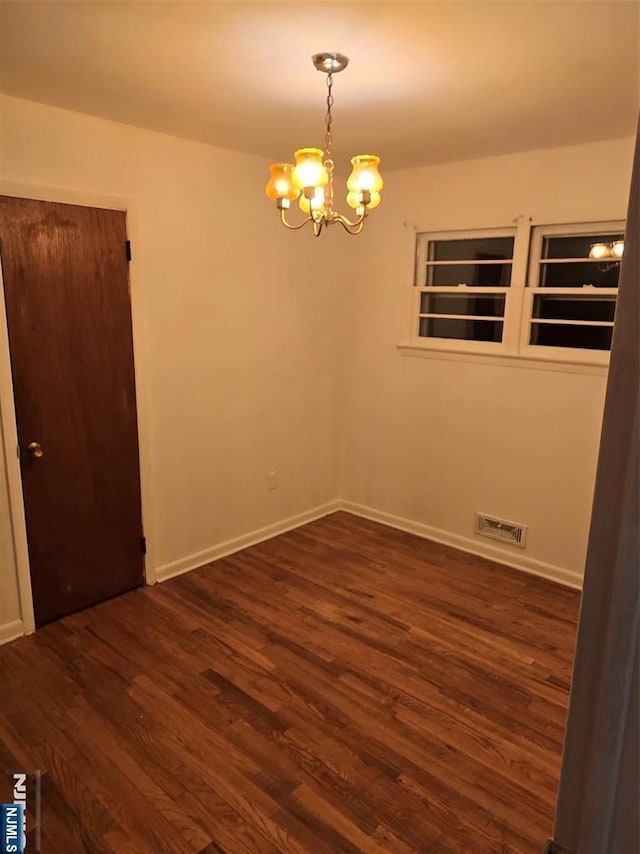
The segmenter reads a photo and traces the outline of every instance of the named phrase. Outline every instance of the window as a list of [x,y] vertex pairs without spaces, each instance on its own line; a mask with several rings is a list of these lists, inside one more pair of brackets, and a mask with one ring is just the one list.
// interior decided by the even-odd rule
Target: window
[[624,238],[621,223],[605,223],[532,227],[528,218],[521,217],[514,229],[417,234],[414,323],[414,342],[428,348],[514,355],[524,355],[571,361],[605,362],[611,346],[620,264],[619,258],[590,258],[590,250],[595,243],[609,246]]
[[624,238],[620,228],[584,232],[584,226],[535,227],[532,232],[531,254],[523,331],[523,346],[569,350],[609,351],[611,347],[620,265],[620,260],[589,258],[590,248],[595,244],[612,244]]
[[515,229],[502,232],[484,231],[461,237],[457,235],[418,235],[417,283],[419,291],[417,336],[421,338],[460,342],[484,342],[495,345],[503,341],[504,324],[508,290],[511,286]]

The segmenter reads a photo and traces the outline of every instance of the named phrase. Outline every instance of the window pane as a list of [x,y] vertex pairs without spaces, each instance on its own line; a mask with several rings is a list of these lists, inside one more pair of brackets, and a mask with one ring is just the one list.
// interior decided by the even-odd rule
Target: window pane
[[503,317],[505,308],[505,295],[498,295],[484,294],[475,296],[464,294],[435,294],[421,293],[420,313],[472,315]]
[[574,235],[569,236],[545,237],[543,240],[542,259],[567,258],[588,258],[591,245],[597,243],[610,243],[623,239],[624,235],[620,233],[613,234],[608,233],[604,234]]
[[501,342],[503,321],[494,321],[467,319],[433,318],[420,318],[419,325],[419,336],[466,340]]
[[614,297],[595,298],[587,296],[545,296],[534,296],[533,317],[538,318],[569,320],[602,321],[614,321],[616,301]]
[[492,287],[506,287],[510,286],[511,264],[497,263],[480,265],[472,264],[454,264],[441,266],[435,265],[427,265],[427,274],[426,285],[431,286],[456,286],[460,284],[465,284],[469,286]]
[[471,238],[448,240],[429,241],[428,261],[434,261],[505,260],[513,259],[514,237],[486,237],[484,238]]
[[539,287],[581,287],[586,284],[590,284],[596,287],[617,287],[620,268],[620,262],[605,262],[592,261],[588,262],[564,263],[549,263],[541,262]]
[[531,327],[530,344],[534,345],[573,348],[581,348],[597,350],[610,350],[613,327],[583,326],[556,324],[547,324],[533,323]]

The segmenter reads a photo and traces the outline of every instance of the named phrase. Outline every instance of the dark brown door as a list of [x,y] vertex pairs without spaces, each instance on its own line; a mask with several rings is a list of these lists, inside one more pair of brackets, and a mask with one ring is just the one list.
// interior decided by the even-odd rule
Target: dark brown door
[[142,584],[144,575],[139,464],[125,212],[0,196],[0,254],[5,292],[31,575],[37,626]]

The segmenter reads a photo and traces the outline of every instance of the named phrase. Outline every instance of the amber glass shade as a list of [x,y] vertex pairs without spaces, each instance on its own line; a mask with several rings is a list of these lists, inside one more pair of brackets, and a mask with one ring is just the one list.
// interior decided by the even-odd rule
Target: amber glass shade
[[276,200],[284,198],[292,201],[297,198],[299,191],[292,183],[292,175],[294,168],[294,164],[284,163],[277,163],[270,166],[270,177],[265,189],[265,194],[271,199]]
[[379,194],[383,186],[383,181],[378,169],[380,158],[374,155],[357,155],[350,160],[353,168],[347,182],[347,188],[351,191],[366,191]]
[[324,187],[328,181],[328,175],[323,162],[324,151],[314,148],[303,148],[295,152],[296,165],[292,176],[294,186],[301,190],[307,187]]
[[313,198],[311,200],[302,195],[301,196],[299,202],[299,207],[304,213],[309,214],[311,210],[320,211],[324,209],[324,205],[325,197],[323,188],[316,188]]
[[[359,191],[350,191],[347,195],[346,200],[348,205],[353,208],[356,209],[363,206],[362,197],[362,193]],[[379,205],[381,200],[381,194],[378,192],[370,192],[370,201],[367,205],[367,210],[371,210]]]

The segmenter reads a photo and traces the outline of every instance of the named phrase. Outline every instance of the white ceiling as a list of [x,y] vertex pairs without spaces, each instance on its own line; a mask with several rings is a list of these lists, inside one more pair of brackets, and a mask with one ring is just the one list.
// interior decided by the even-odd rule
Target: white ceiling
[[639,4],[614,0],[523,0],[423,2],[232,2],[92,2],[88,0],[36,2],[0,2],[0,91],[14,95],[279,160],[291,160],[295,147],[323,144],[325,78],[311,66],[311,53],[339,50],[352,58],[349,67],[334,79],[334,146],[337,160],[355,153],[379,153],[386,168],[399,168],[623,136],[636,132],[639,79]]

